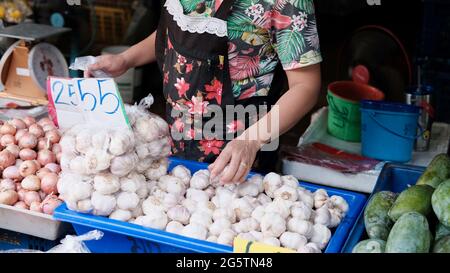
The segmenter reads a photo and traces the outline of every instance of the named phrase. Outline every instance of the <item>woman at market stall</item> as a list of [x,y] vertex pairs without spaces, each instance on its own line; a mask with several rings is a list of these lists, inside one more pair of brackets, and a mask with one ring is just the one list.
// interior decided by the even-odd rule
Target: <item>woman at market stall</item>
[[[292,128],[316,103],[320,87],[320,67],[321,57],[313,1],[309,0],[285,1],[246,0],[167,0],[163,7],[158,29],[147,38],[121,54],[100,56],[95,64],[90,67],[84,76],[89,77],[93,71],[101,70],[116,78],[130,68],[157,61],[163,75],[163,90],[167,105],[167,120],[173,132],[184,137],[173,137],[172,150],[174,155],[188,159],[212,163],[209,168],[213,177],[220,175],[222,183],[243,181],[256,161],[260,168],[269,168],[275,166],[274,158],[259,152],[264,145]],[[287,77],[289,88],[267,112],[261,111],[255,115],[251,113],[243,118],[235,118],[236,114],[229,111],[228,105],[253,106],[270,105],[269,97],[273,88],[272,84],[275,68],[280,61]],[[223,110],[222,124],[206,135],[205,125],[212,119],[213,105]],[[194,126],[198,120],[203,123],[201,128]]]

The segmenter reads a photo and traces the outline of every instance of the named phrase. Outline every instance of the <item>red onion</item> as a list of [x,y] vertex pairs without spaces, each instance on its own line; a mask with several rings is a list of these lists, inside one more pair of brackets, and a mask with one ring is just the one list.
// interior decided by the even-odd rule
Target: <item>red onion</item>
[[58,174],[61,170],[61,169],[60,165],[59,165],[55,163],[50,163],[46,165],[45,164],[45,168],[49,169],[52,173],[54,173]]
[[57,186],[58,179],[58,175],[54,173],[49,173],[42,178],[41,183],[41,190],[47,194],[56,194],[58,193]]
[[58,129],[53,125],[48,124],[48,125],[43,126],[43,129],[45,133],[49,132],[50,131]]
[[36,174],[41,180],[45,175],[46,175],[53,172],[50,172],[52,171],[47,168],[42,168],[38,170]]
[[38,201],[33,201],[30,205],[30,206],[29,210],[31,211],[38,212],[42,213],[41,203]]
[[17,191],[19,198],[20,201],[24,201],[25,200],[25,196],[28,191],[24,189],[21,189]]
[[15,139],[17,143],[21,137],[22,138],[23,135],[28,132],[28,129],[21,129],[17,131],[15,135]]
[[14,207],[26,210],[30,209],[29,208],[25,203],[26,202],[21,201],[17,202],[14,206]]
[[43,137],[44,135],[44,131],[40,125],[36,124],[32,124],[29,128],[30,129],[28,129],[30,133],[34,135],[38,138]]
[[0,170],[3,170],[10,166],[14,165],[15,163],[15,157],[12,153],[7,150],[2,150],[4,151],[0,152]]
[[60,200],[58,200],[57,196],[53,195],[49,196],[42,202],[42,209],[45,214],[53,215],[55,209],[62,203]]
[[47,196],[49,194],[47,194],[41,190],[38,192],[41,199],[42,200],[44,200]]
[[47,131],[45,135],[45,138],[49,139],[49,140],[52,144],[59,143],[61,137],[58,131],[56,130],[49,130],[51,131]]
[[24,161],[20,159],[16,159],[16,162],[14,166],[21,168],[20,167],[20,166],[23,162]]
[[0,134],[3,135],[15,135],[15,134],[17,130],[13,125],[6,123],[7,124],[3,124],[0,128]]
[[61,162],[62,152],[60,152],[56,154],[56,161],[59,165]]
[[50,163],[54,163],[56,162],[56,158],[55,154],[48,150],[39,150],[37,160],[41,166],[44,166]]
[[41,187],[41,182],[39,178],[35,175],[29,175],[22,180],[21,184],[24,190],[25,189],[31,191],[39,191]]
[[56,143],[52,145],[52,152],[55,154],[61,153],[62,152],[62,148],[60,144],[58,143]]
[[29,133],[25,133],[18,141],[20,149],[21,148],[28,148],[33,149],[36,147],[38,140],[35,136]]
[[27,176],[36,174],[38,167],[35,162],[31,160],[27,160],[22,163],[19,168],[19,172],[22,177],[27,177]]
[[15,189],[17,192],[22,189],[21,183],[20,182],[16,182],[18,183],[15,183]]
[[50,149],[51,147],[51,143],[49,139],[43,137],[38,139],[37,149],[40,150]]
[[3,172],[3,178],[6,179],[10,179],[13,181],[20,181],[22,178],[21,174],[20,176],[19,168],[15,166],[9,166],[11,167],[7,167]]
[[20,150],[19,146],[14,144],[10,144],[8,145],[7,145],[5,149],[12,153],[16,158],[19,156]]
[[27,127],[31,126],[31,125],[36,123],[36,121],[34,117],[28,116],[24,118],[23,119],[24,123],[28,126]]
[[25,122],[23,120],[15,118],[16,119],[13,119],[7,122],[16,128],[17,130],[22,129],[28,128],[27,127],[27,126]]
[[26,191],[24,198],[24,202],[29,206],[34,202],[40,202],[41,200],[41,199],[38,193],[34,191],[28,191],[27,193]]
[[25,161],[28,160],[33,160],[37,159],[37,154],[34,150],[30,149],[24,149],[20,151],[19,155],[20,159]]
[[10,179],[3,179],[0,183],[0,191],[11,190],[15,191],[16,189],[16,185],[14,181]]
[[54,125],[53,121],[48,117],[46,117],[41,119],[37,122],[40,126],[44,127],[42,126],[48,125],[46,124]]
[[16,144],[16,141],[14,136],[13,135],[5,134],[7,135],[3,135],[0,139],[0,145],[4,147],[5,147],[11,144]]

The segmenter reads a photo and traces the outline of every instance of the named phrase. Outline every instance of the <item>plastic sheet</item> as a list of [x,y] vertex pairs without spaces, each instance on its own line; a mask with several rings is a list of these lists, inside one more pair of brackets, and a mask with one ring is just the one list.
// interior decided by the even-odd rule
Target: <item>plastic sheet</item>
[[[76,58],[74,62],[68,67],[72,70],[76,70],[87,71],[89,66],[94,64],[97,62],[97,58],[93,56],[83,56],[85,57],[80,57]],[[91,71],[92,75],[96,78],[109,78],[112,76],[107,73],[101,70],[94,70],[96,71]]]

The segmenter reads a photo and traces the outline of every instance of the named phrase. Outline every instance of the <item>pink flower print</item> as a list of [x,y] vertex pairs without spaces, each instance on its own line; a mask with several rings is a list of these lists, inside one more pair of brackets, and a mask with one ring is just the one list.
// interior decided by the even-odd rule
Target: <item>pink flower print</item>
[[301,31],[307,27],[308,26],[307,22],[307,17],[306,13],[302,12],[300,12],[299,15],[293,15],[292,18],[293,30],[300,31]]
[[255,4],[249,7],[245,10],[246,15],[247,15],[253,19],[253,20],[258,18],[261,17],[264,12],[264,7],[260,4]]
[[220,147],[221,149],[224,144],[224,141],[220,141],[215,139],[211,140],[202,140],[199,142],[204,151],[204,155],[208,155],[212,153],[217,156],[220,152]]
[[235,133],[239,131],[244,129],[245,128],[243,123],[239,120],[234,120],[236,121],[233,121],[229,124],[227,125],[228,133]]
[[189,107],[188,113],[193,114],[198,114],[203,115],[201,114],[207,113],[207,105],[210,103],[206,101],[201,100],[203,99],[198,97],[193,96],[191,100],[186,102],[185,105]]
[[178,91],[178,93],[180,97],[184,96],[189,89],[190,88],[190,84],[185,82],[184,78],[183,77],[181,78],[177,78],[177,83],[174,84],[174,85]]
[[181,65],[185,65],[187,61],[185,57],[181,55],[178,55],[177,62],[177,63]]
[[219,105],[221,104],[222,94],[222,84],[219,80],[215,79],[214,78],[212,85],[205,85],[205,89],[207,93],[207,94],[206,98],[209,100],[216,99],[216,100]]

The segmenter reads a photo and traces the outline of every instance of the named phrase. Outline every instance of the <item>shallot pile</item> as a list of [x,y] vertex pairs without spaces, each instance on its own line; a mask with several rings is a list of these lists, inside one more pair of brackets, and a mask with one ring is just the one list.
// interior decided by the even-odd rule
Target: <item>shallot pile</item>
[[2,179],[0,183],[0,204],[13,206],[24,209],[49,214],[53,214],[54,209],[62,203],[58,198],[57,183],[60,170],[61,148],[59,142],[61,137],[58,130],[52,121],[48,118],[44,118],[37,122],[33,117],[26,117],[22,119],[14,119],[4,122],[0,127],[0,170],[2,173]]
[[163,168],[158,172],[159,177],[154,176],[158,181],[149,183],[150,196],[142,204],[142,215],[128,221],[143,226],[162,230],[198,239],[226,245],[232,245],[234,238],[238,236],[249,241],[256,241],[275,246],[288,248],[303,253],[319,253],[325,249],[331,237],[330,229],[338,226],[348,210],[348,203],[341,196],[333,196],[329,197],[326,191],[321,189],[313,193],[299,186],[297,179],[292,176],[281,176],[275,173],[270,173],[264,177],[257,175],[251,177],[245,183],[238,185],[220,185],[215,181],[211,181],[208,170],[200,170],[192,175],[186,167],[180,165],[174,168],[171,173],[162,175]]
[[108,216],[113,219],[125,221],[141,215],[141,204],[148,196],[149,181],[160,173],[167,173],[167,158],[170,152],[169,126],[162,118],[147,112],[142,106],[127,106],[126,110],[132,129],[127,130],[92,128],[87,125],[77,125],[65,132],[61,141],[62,150],[61,163],[62,172],[57,186],[61,197],[66,203],[69,209],[83,213],[90,213],[101,216]]

